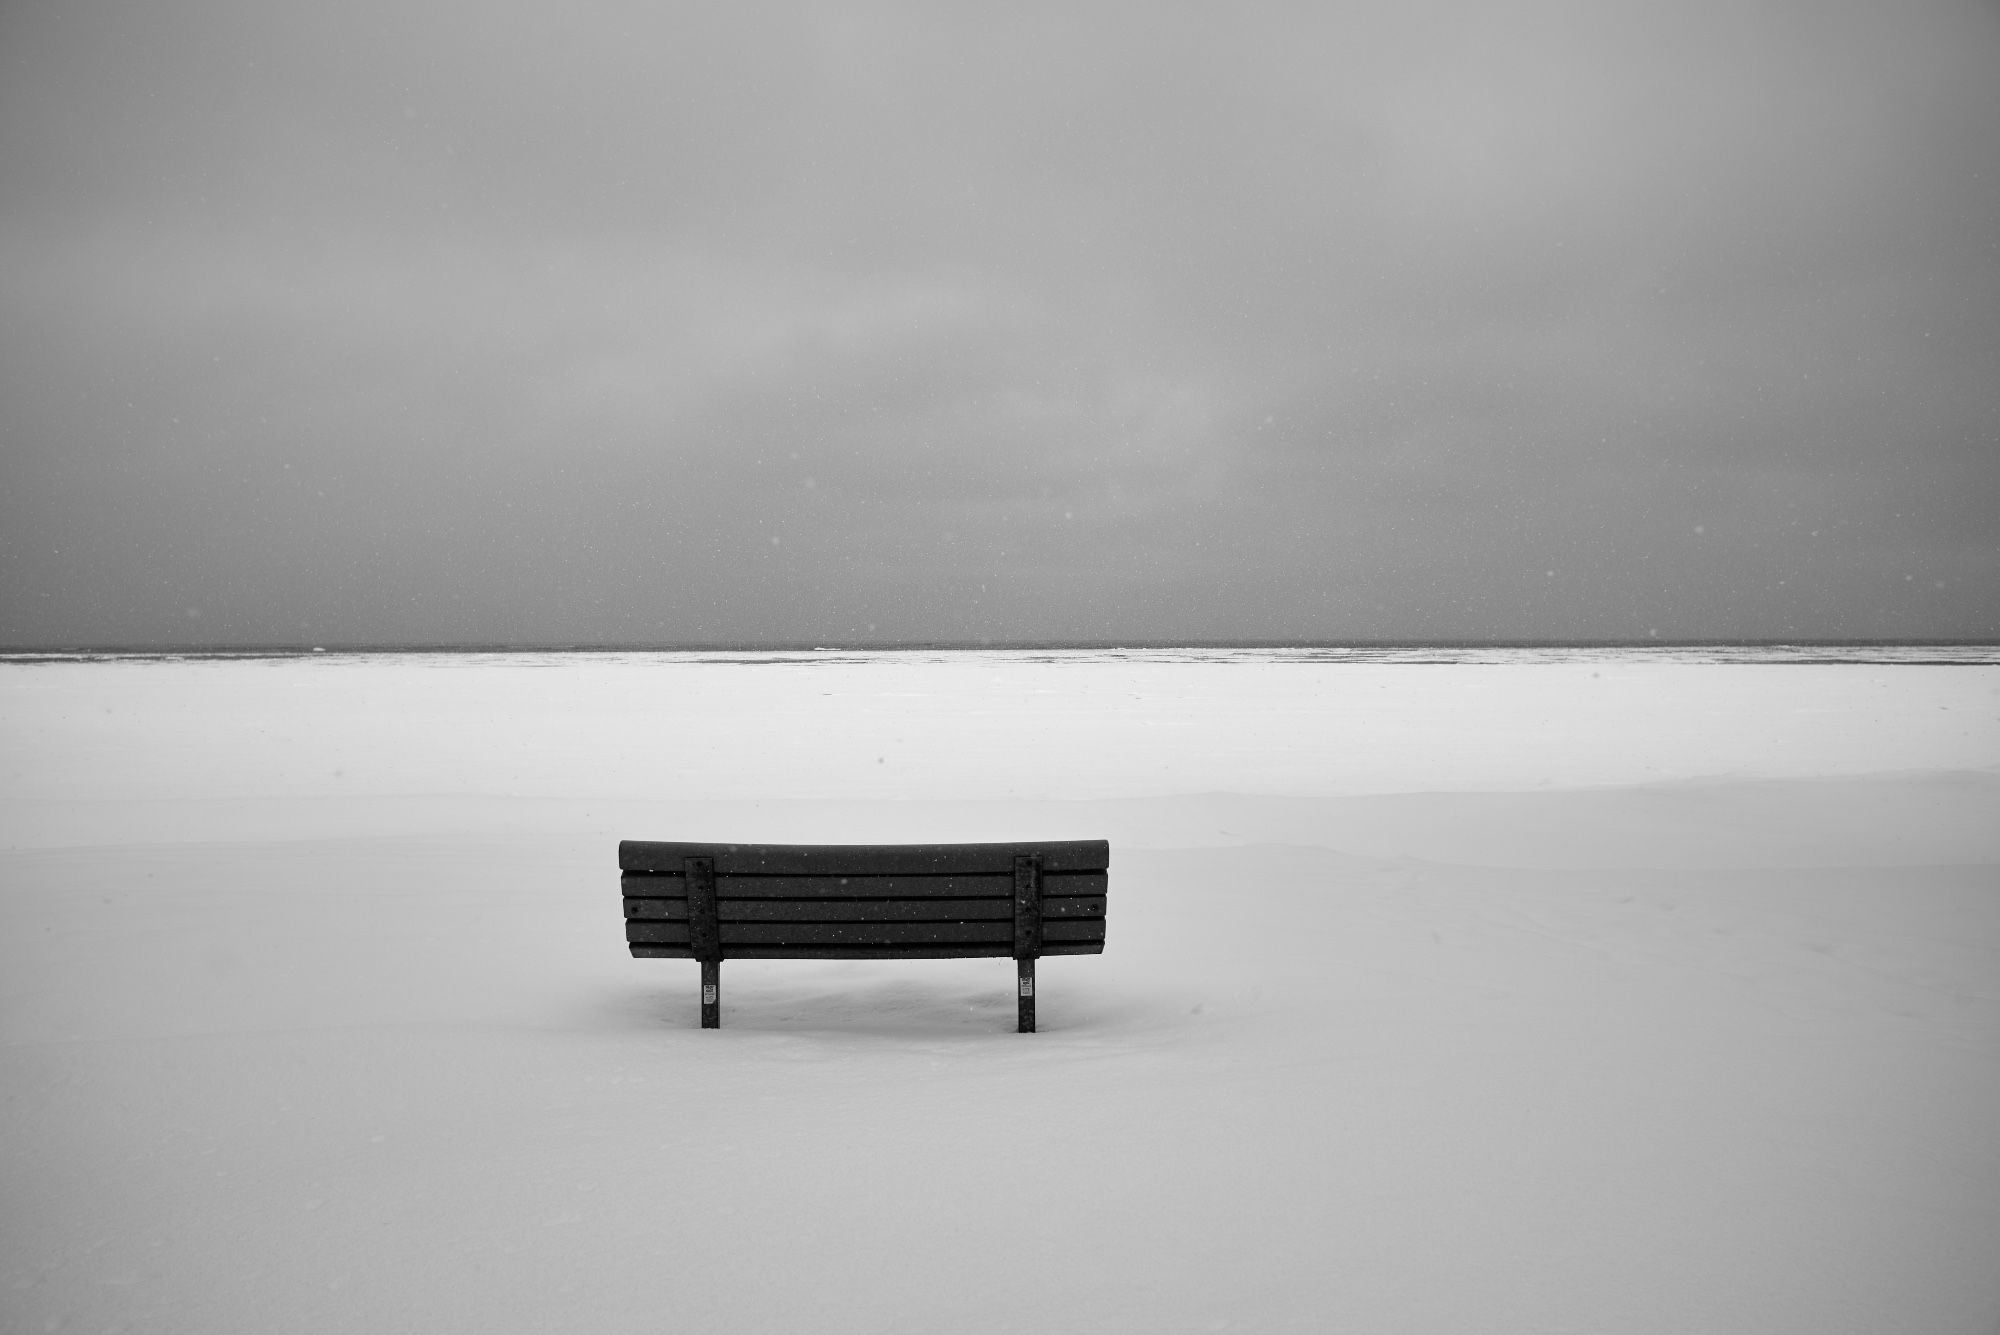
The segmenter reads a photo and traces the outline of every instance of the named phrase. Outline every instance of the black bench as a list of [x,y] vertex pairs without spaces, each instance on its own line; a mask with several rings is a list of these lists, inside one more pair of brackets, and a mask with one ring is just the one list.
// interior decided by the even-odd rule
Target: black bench
[[627,943],[634,958],[691,958],[701,962],[703,1028],[719,1028],[719,965],[724,958],[882,959],[1013,956],[1017,963],[1019,1031],[1035,1031],[1035,959],[1042,955],[1102,953],[1104,946],[1109,843],[1099,840],[1032,843],[885,845],[787,845],[622,841],[619,848]]

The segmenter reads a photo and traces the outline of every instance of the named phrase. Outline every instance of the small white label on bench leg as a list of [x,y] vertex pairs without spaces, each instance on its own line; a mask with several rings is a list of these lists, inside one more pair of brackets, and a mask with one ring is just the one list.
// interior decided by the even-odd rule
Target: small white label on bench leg
[[1023,997],[1032,997],[1034,993],[1034,980],[1030,978],[1021,978],[1019,982],[1019,995]]
[[714,985],[704,985],[702,995],[702,1001],[704,1005],[712,1005],[717,1003],[718,986]]

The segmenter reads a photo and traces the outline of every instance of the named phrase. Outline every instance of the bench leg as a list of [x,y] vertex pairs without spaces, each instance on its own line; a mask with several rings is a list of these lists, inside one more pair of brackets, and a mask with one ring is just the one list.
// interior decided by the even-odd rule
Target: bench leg
[[1036,1031],[1035,986],[1035,956],[1017,957],[1018,988],[1018,1033],[1032,1033]]
[[714,1029],[720,1027],[719,980],[720,960],[705,960],[701,962],[701,1028]]

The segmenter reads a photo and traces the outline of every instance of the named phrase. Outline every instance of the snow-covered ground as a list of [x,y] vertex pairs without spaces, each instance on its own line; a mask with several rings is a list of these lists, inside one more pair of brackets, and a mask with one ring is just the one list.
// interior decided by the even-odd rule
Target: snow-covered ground
[[[2000,1323],[2000,667],[1632,662],[1609,655],[1465,665],[1292,661],[1279,654],[995,654],[414,657],[0,664],[0,1329],[31,1331],[842,1331],[1955,1332],[1990,1335]],[[725,964],[723,1030],[697,1029],[694,966],[625,955],[613,848],[618,837],[840,841],[1108,837],[1113,849],[1108,953],[1043,961],[1040,1034],[1013,1034],[1007,961]]]

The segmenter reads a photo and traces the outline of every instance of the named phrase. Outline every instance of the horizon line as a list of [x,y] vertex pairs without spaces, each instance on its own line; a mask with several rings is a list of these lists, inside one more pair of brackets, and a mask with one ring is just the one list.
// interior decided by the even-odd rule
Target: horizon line
[[573,642],[287,642],[236,644],[196,643],[84,645],[61,644],[0,647],[0,660],[49,656],[116,657],[276,657],[367,654],[672,653],[728,653],[1253,650],[1374,650],[1799,648],[2000,648],[2000,638],[1962,637],[1731,637],[1685,638],[1648,637],[1589,639],[1513,638],[1414,639],[1075,639],[968,639],[840,641],[644,641],[609,643]]

